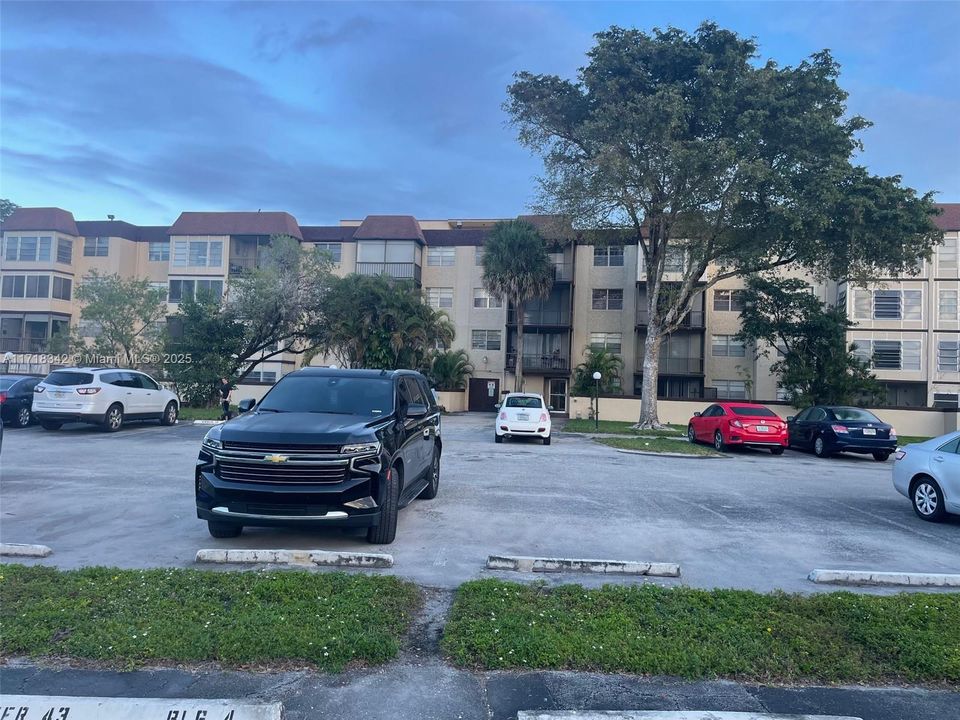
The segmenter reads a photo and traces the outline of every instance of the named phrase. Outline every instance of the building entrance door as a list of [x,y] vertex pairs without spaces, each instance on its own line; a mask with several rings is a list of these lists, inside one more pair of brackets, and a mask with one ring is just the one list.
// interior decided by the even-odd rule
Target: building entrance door
[[496,405],[499,401],[499,380],[486,378],[471,378],[469,382],[468,407],[469,411],[496,412]]
[[552,412],[563,413],[567,413],[567,379],[563,378],[553,378],[549,380],[549,396],[548,403],[552,408]]

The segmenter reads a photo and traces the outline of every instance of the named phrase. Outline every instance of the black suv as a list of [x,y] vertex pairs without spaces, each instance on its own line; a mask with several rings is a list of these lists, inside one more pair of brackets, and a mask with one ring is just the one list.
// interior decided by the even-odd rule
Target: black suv
[[433,499],[438,491],[442,447],[440,409],[423,375],[410,371],[351,370],[330,368],[307,368],[285,375],[257,405],[253,399],[239,402],[240,416],[210,430],[204,438],[197,463],[195,481],[198,518],[207,520],[210,534],[215,538],[236,537],[245,525],[366,527],[370,543],[387,544],[395,539],[398,510],[416,498]]

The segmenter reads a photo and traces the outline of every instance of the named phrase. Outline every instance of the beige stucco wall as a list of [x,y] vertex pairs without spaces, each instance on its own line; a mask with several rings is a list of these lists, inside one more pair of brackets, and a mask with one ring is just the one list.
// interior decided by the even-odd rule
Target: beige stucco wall
[[439,399],[439,403],[446,411],[451,413],[458,412],[464,412],[467,408],[467,392],[446,392],[442,391],[437,393]]

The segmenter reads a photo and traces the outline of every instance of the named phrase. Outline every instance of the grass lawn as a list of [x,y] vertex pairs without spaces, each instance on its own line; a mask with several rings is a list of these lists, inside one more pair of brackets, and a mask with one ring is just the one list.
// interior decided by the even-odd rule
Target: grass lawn
[[127,666],[159,661],[182,662],[217,661],[231,666],[283,664],[289,662],[311,663],[325,671],[341,671],[349,664],[379,664],[394,658],[420,599],[416,586],[393,577],[299,572],[215,572],[178,569],[130,570],[97,567],[68,572],[40,566],[0,565],[0,655],[63,656],[101,661]]
[[657,453],[674,453],[704,456],[721,456],[709,446],[690,443],[684,440],[678,440],[666,438],[628,438],[613,437],[609,438],[595,438],[596,442],[615,448]]
[[898,436],[897,440],[899,448],[905,446],[909,444],[924,442],[932,438],[925,436]]
[[[179,419],[184,421],[203,420],[219,420],[222,414],[222,411],[218,404],[216,407],[204,408],[181,406],[179,414]],[[231,409],[235,417],[239,413],[236,406],[232,404]]]
[[567,432],[582,433],[625,434],[640,434],[648,436],[666,437],[683,436],[687,427],[678,425],[669,425],[667,430],[648,430],[638,431],[630,427],[635,423],[627,422],[599,420],[599,430],[595,429],[594,421],[589,419],[569,419],[563,427],[563,431]]
[[492,580],[468,582],[459,589],[443,639],[444,650],[461,666],[491,669],[530,668],[673,675],[689,678],[731,678],[764,682],[856,683],[861,682],[952,684],[960,683],[960,594],[902,594],[894,596],[871,596],[843,592],[805,596],[729,590],[668,589],[650,585],[629,587],[608,586],[590,591],[574,584],[551,589]]

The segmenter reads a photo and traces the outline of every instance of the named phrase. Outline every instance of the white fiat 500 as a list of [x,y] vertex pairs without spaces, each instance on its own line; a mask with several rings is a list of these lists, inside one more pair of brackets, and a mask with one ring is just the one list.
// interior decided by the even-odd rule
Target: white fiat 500
[[497,406],[498,412],[495,428],[495,441],[500,444],[505,437],[540,437],[544,445],[549,445],[551,441],[551,427],[550,410],[541,395],[529,393],[511,393],[506,395],[501,403]]

